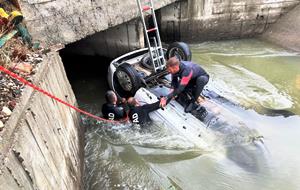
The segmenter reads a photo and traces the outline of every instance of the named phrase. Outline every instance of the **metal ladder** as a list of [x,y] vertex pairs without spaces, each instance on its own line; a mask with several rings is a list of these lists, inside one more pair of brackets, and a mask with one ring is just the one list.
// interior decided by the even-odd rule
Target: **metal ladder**
[[[147,1],[146,5],[141,5],[141,0],[137,0],[137,2],[142,22],[149,53],[151,62],[155,73],[165,68],[166,62],[164,56],[164,54],[160,37],[159,31],[155,14],[155,11],[152,0],[145,0]],[[154,26],[153,28],[148,29],[146,24],[145,17],[146,15],[150,15],[153,20]],[[149,38],[148,33],[153,32],[155,31],[155,37],[153,37],[154,41],[154,45],[152,48]]]

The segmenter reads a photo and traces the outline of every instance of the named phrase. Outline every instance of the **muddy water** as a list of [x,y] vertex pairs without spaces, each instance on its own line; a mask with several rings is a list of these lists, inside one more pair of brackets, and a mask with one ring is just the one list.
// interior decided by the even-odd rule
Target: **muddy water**
[[[245,122],[248,127],[256,131],[264,137],[264,148],[260,149],[234,144],[224,147],[212,144],[213,149],[206,150],[193,146],[180,135],[166,129],[159,123],[145,130],[124,125],[114,126],[108,124],[100,123],[84,118],[86,129],[85,164],[85,189],[215,189],[244,189],[293,190],[300,189],[300,139],[300,55],[257,40],[240,40],[238,41],[214,42],[192,45],[193,55],[193,60],[201,65],[210,73],[211,77],[208,88],[224,97],[216,101],[221,104]],[[98,77],[78,77],[72,80],[72,85],[82,107],[98,114],[103,100],[103,94],[107,87],[103,82],[105,78],[105,71]]]

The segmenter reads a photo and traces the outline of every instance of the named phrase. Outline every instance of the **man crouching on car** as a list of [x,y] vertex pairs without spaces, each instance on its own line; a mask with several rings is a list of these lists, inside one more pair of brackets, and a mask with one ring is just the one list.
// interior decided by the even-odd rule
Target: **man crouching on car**
[[175,57],[171,57],[167,62],[167,69],[172,75],[172,80],[171,84],[174,89],[175,90],[166,97],[169,98],[173,98],[177,96],[181,93],[188,89],[192,89],[193,95],[194,96],[191,103],[185,108],[185,112],[190,112],[192,107],[195,107],[195,104],[198,105],[202,102],[204,98],[201,95],[202,92],[204,87],[208,82],[209,80],[209,76],[207,72],[199,65],[189,61],[180,61]]

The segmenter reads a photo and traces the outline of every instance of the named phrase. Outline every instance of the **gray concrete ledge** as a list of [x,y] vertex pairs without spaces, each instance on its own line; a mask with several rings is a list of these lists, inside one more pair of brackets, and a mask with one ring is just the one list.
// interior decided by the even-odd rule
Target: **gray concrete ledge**
[[[20,100],[0,135],[1,139],[0,146],[0,179],[1,189],[81,189],[82,185],[81,179],[83,163],[83,145],[82,147],[83,135],[80,126],[80,119],[79,114],[67,107],[38,92],[34,91],[30,88],[26,87]],[[33,82],[43,89],[52,93],[73,105],[76,104],[76,100],[66,76],[63,65],[58,53],[50,53],[44,57],[44,61],[40,63],[38,71],[34,77]]]
[[[25,17],[29,31],[34,38],[48,45],[59,44],[57,43],[68,44],[77,41],[95,33],[102,31],[114,26],[121,24],[139,16],[136,0],[126,0],[120,1],[108,0],[110,1],[102,0],[94,0],[90,1],[86,0],[21,0],[20,3],[21,9]],[[155,8],[158,9],[171,3],[177,0],[154,0]],[[141,2],[148,2],[145,0]]]

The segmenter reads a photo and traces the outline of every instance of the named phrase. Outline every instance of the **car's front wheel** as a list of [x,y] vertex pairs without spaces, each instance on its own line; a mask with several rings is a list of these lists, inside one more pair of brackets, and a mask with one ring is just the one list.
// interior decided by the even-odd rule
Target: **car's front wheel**
[[125,97],[134,96],[135,92],[141,87],[141,79],[138,73],[131,65],[127,63],[123,63],[117,68],[114,74],[114,88],[120,96]]

